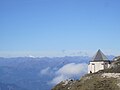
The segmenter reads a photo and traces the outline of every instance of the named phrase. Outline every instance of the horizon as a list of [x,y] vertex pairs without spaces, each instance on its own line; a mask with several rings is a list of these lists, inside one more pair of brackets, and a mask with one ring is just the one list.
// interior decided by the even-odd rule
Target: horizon
[[[41,57],[37,56],[17,56],[5,57],[1,57],[0,55],[0,59],[19,59],[17,58],[21,59],[19,58],[24,59],[26,58],[31,59],[43,59],[47,58],[47,60],[51,59],[62,58],[83,58],[79,60],[82,60],[84,57],[84,59],[87,58],[88,60],[88,57],[90,62],[94,56],[57,56],[53,57],[45,56],[39,56]],[[109,58],[107,59],[111,61],[114,60],[115,57],[119,57],[118,56],[110,55],[106,55],[107,58]]]
[[[24,54],[20,56],[20,53],[19,56],[15,56],[15,53],[10,55],[11,54],[9,54],[5,56],[0,56],[2,58],[14,58],[23,57],[36,58],[45,58],[45,57],[49,58],[53,58],[60,57],[60,58],[65,57],[90,57],[90,58],[94,57],[95,53],[93,55],[93,53],[90,55],[87,54],[87,52],[78,52],[74,53],[76,52],[72,52],[70,53],[66,53],[66,55],[64,54],[65,55],[61,54],[62,55],[58,54],[60,55],[54,55],[57,53],[55,53],[52,55],[47,56],[45,55],[41,56],[43,55],[40,56],[39,54],[38,57],[35,53],[35,55],[25,54],[21,53]],[[116,57],[120,55],[106,54],[104,52],[105,56],[109,57],[113,56],[114,57]],[[61,51],[61,53],[62,53],[62,52]],[[45,52],[45,54],[46,54],[46,53]]]
[[118,0],[99,0],[101,1],[95,0],[87,0],[83,1],[77,0],[22,0],[18,1],[14,0],[1,0],[0,3],[0,56],[6,57],[27,56],[37,56],[44,57],[42,56],[54,57],[61,56],[59,57],[66,56],[80,56],[84,55],[93,56],[99,48],[100,49],[106,54],[110,55],[119,56],[120,54],[120,43],[118,39],[120,38],[118,38],[120,31],[120,1]]

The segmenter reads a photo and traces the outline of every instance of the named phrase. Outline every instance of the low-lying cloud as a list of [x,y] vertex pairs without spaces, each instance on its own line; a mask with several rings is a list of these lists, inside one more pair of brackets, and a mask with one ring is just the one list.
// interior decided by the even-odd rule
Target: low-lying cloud
[[42,69],[40,73],[40,74],[44,75],[48,75],[51,71],[50,67],[49,67]]
[[62,81],[68,79],[73,79],[80,78],[80,76],[81,76],[86,73],[87,73],[87,64],[86,63],[78,64],[72,63],[68,63],[70,64],[67,64],[60,68],[59,70],[55,72],[56,76],[56,78],[55,76],[51,82],[51,84],[57,84]]

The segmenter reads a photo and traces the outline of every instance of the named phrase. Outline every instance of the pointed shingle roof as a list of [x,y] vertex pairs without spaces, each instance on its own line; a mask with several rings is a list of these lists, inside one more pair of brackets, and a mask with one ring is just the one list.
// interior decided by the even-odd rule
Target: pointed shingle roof
[[96,54],[93,58],[92,61],[105,61],[109,59],[102,53],[100,49],[99,49]]

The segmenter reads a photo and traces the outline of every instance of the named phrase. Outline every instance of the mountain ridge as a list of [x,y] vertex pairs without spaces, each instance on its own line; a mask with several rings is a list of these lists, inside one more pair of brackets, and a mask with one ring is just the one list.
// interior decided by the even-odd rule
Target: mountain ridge
[[79,80],[69,80],[63,81],[55,86],[52,90],[120,90],[120,57],[115,57],[117,58],[114,58],[111,65],[109,69],[101,70],[95,73],[89,74],[87,74],[84,76]]
[[[68,57],[61,57],[47,58],[49,57],[39,58],[24,57],[12,58],[0,58],[0,82],[4,83],[5,84],[14,84],[20,87],[30,90],[49,90],[54,86],[50,84],[49,83],[57,76],[56,73],[57,71],[64,66],[71,63],[77,63],[75,64],[82,63],[88,63],[90,59],[90,57],[79,57],[81,56],[72,57],[66,56]],[[49,68],[48,71],[48,72],[50,74],[46,75],[41,74],[41,71],[47,69],[45,68]]]

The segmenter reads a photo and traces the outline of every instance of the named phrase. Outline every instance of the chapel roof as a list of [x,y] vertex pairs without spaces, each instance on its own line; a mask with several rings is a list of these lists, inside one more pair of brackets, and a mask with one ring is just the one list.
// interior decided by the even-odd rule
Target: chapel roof
[[104,55],[100,49],[99,49],[95,55],[92,59],[92,61],[108,61],[108,58]]

